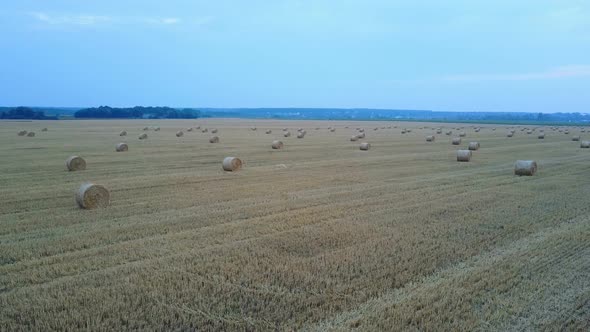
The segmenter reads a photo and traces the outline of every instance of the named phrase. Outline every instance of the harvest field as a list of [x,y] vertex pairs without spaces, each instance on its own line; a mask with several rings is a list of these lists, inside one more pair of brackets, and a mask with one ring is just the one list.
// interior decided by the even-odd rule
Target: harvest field
[[[507,137],[508,126],[484,125],[475,133],[475,125],[395,122],[299,121],[202,119],[181,121],[171,120],[0,122],[0,330],[197,330],[201,331],[266,330],[585,330],[590,329],[590,153],[571,137],[590,138],[590,133],[571,126],[569,134],[545,127],[546,139],[538,139],[539,127],[530,135],[516,126],[514,137]],[[87,180],[110,189],[110,207],[83,211],[76,204],[73,193]],[[537,161],[539,168],[535,176],[514,176],[514,162],[520,159]],[[456,149],[465,149],[471,140],[482,144],[469,162],[456,162]],[[229,155],[241,158],[245,166],[237,172],[223,172],[220,162]],[[68,172],[63,163],[74,154],[86,159],[87,170]],[[208,143],[212,134],[186,128],[218,128],[219,143]],[[349,140],[359,126],[366,130],[366,138],[353,142]],[[458,147],[450,142],[461,130],[467,133]],[[129,144],[128,152],[114,152],[119,141]],[[285,148],[273,151],[270,143],[279,138]],[[19,130],[35,131],[35,137],[17,136]],[[295,137],[299,126],[308,132],[302,140]],[[372,143],[368,152],[358,149],[362,141]],[[289,128],[292,136],[283,138],[283,127]],[[147,126],[161,126],[161,130],[141,130]],[[436,135],[435,142],[426,142],[426,135]],[[403,127],[413,130],[402,135]],[[174,135],[184,129],[182,138]]]

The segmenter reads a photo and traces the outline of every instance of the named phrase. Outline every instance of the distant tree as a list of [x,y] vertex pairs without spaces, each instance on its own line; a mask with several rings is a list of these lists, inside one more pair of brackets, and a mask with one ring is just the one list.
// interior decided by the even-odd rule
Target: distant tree
[[171,119],[186,118],[197,118],[200,116],[200,112],[196,110],[186,109],[180,110],[168,107],[146,107],[138,106],[131,108],[112,108],[108,106],[101,106],[97,108],[88,108],[77,111],[74,115],[77,118],[141,118],[160,119],[167,118]]
[[19,106],[21,107],[11,108],[4,112],[0,113],[0,119],[30,119],[39,120],[58,119],[55,117],[49,117],[45,115],[43,111],[36,111],[31,108],[27,107]]

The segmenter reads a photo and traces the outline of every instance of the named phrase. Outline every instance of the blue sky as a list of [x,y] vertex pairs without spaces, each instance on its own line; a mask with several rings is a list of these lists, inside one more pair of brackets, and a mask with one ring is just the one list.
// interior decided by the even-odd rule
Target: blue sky
[[61,106],[110,106],[163,105],[182,107],[345,107],[428,109],[446,111],[590,112],[590,1],[546,0],[495,1],[457,0],[438,1],[334,0],[299,1],[291,0],[258,1],[140,0],[20,0],[4,1],[0,9],[0,105]]

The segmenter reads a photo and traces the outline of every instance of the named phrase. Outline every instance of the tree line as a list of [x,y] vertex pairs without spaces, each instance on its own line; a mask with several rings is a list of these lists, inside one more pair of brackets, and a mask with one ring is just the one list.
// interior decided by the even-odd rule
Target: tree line
[[11,108],[7,108],[0,112],[0,119],[10,119],[15,120],[20,119],[43,120],[57,120],[57,117],[53,116],[46,116],[43,111],[37,111],[31,108],[27,107],[20,106],[20,107]]
[[201,114],[199,110],[189,109],[177,109],[169,107],[146,107],[138,106],[131,108],[117,108],[106,106],[99,106],[101,107],[87,108],[78,111],[74,113],[74,118],[89,118],[134,119],[140,118],[155,119],[193,119],[201,117]]

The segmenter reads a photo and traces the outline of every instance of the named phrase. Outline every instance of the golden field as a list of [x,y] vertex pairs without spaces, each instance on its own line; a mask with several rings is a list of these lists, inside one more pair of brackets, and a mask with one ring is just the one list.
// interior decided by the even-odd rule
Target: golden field
[[[590,150],[571,140],[581,129],[572,127],[569,135],[546,128],[544,141],[515,127],[515,136],[507,138],[508,126],[485,125],[476,133],[473,125],[395,122],[307,121],[200,119],[196,120],[160,120],[0,122],[0,330],[14,331],[85,330],[195,330],[202,331],[447,330],[589,330],[590,322]],[[74,193],[82,183],[89,181],[109,188],[112,202],[106,209],[82,210],[75,204]],[[537,160],[539,172],[533,177],[514,177],[513,168],[517,159]],[[456,162],[455,152],[472,141],[482,143],[468,164]],[[220,164],[225,156],[238,156],[246,164],[239,172],[224,172]],[[176,131],[196,126],[219,129],[220,144],[209,144],[212,134],[194,130],[176,138]],[[88,164],[85,171],[67,172],[64,162],[71,155],[82,156]],[[467,136],[458,148],[443,131],[463,126]],[[351,143],[356,126],[366,129],[366,138]],[[161,126],[161,131],[149,130],[147,140],[138,140],[144,126]],[[432,144],[424,140],[438,127],[444,128]],[[115,152],[116,143],[128,142],[129,152]],[[284,141],[284,150],[271,150],[273,139]],[[16,136],[19,130],[36,131],[36,137]],[[308,131],[304,139],[295,137],[298,126]],[[370,151],[359,151],[360,142],[371,142]],[[281,128],[289,127],[292,137],[284,138]],[[403,128],[413,129],[410,133],[400,134]]]

